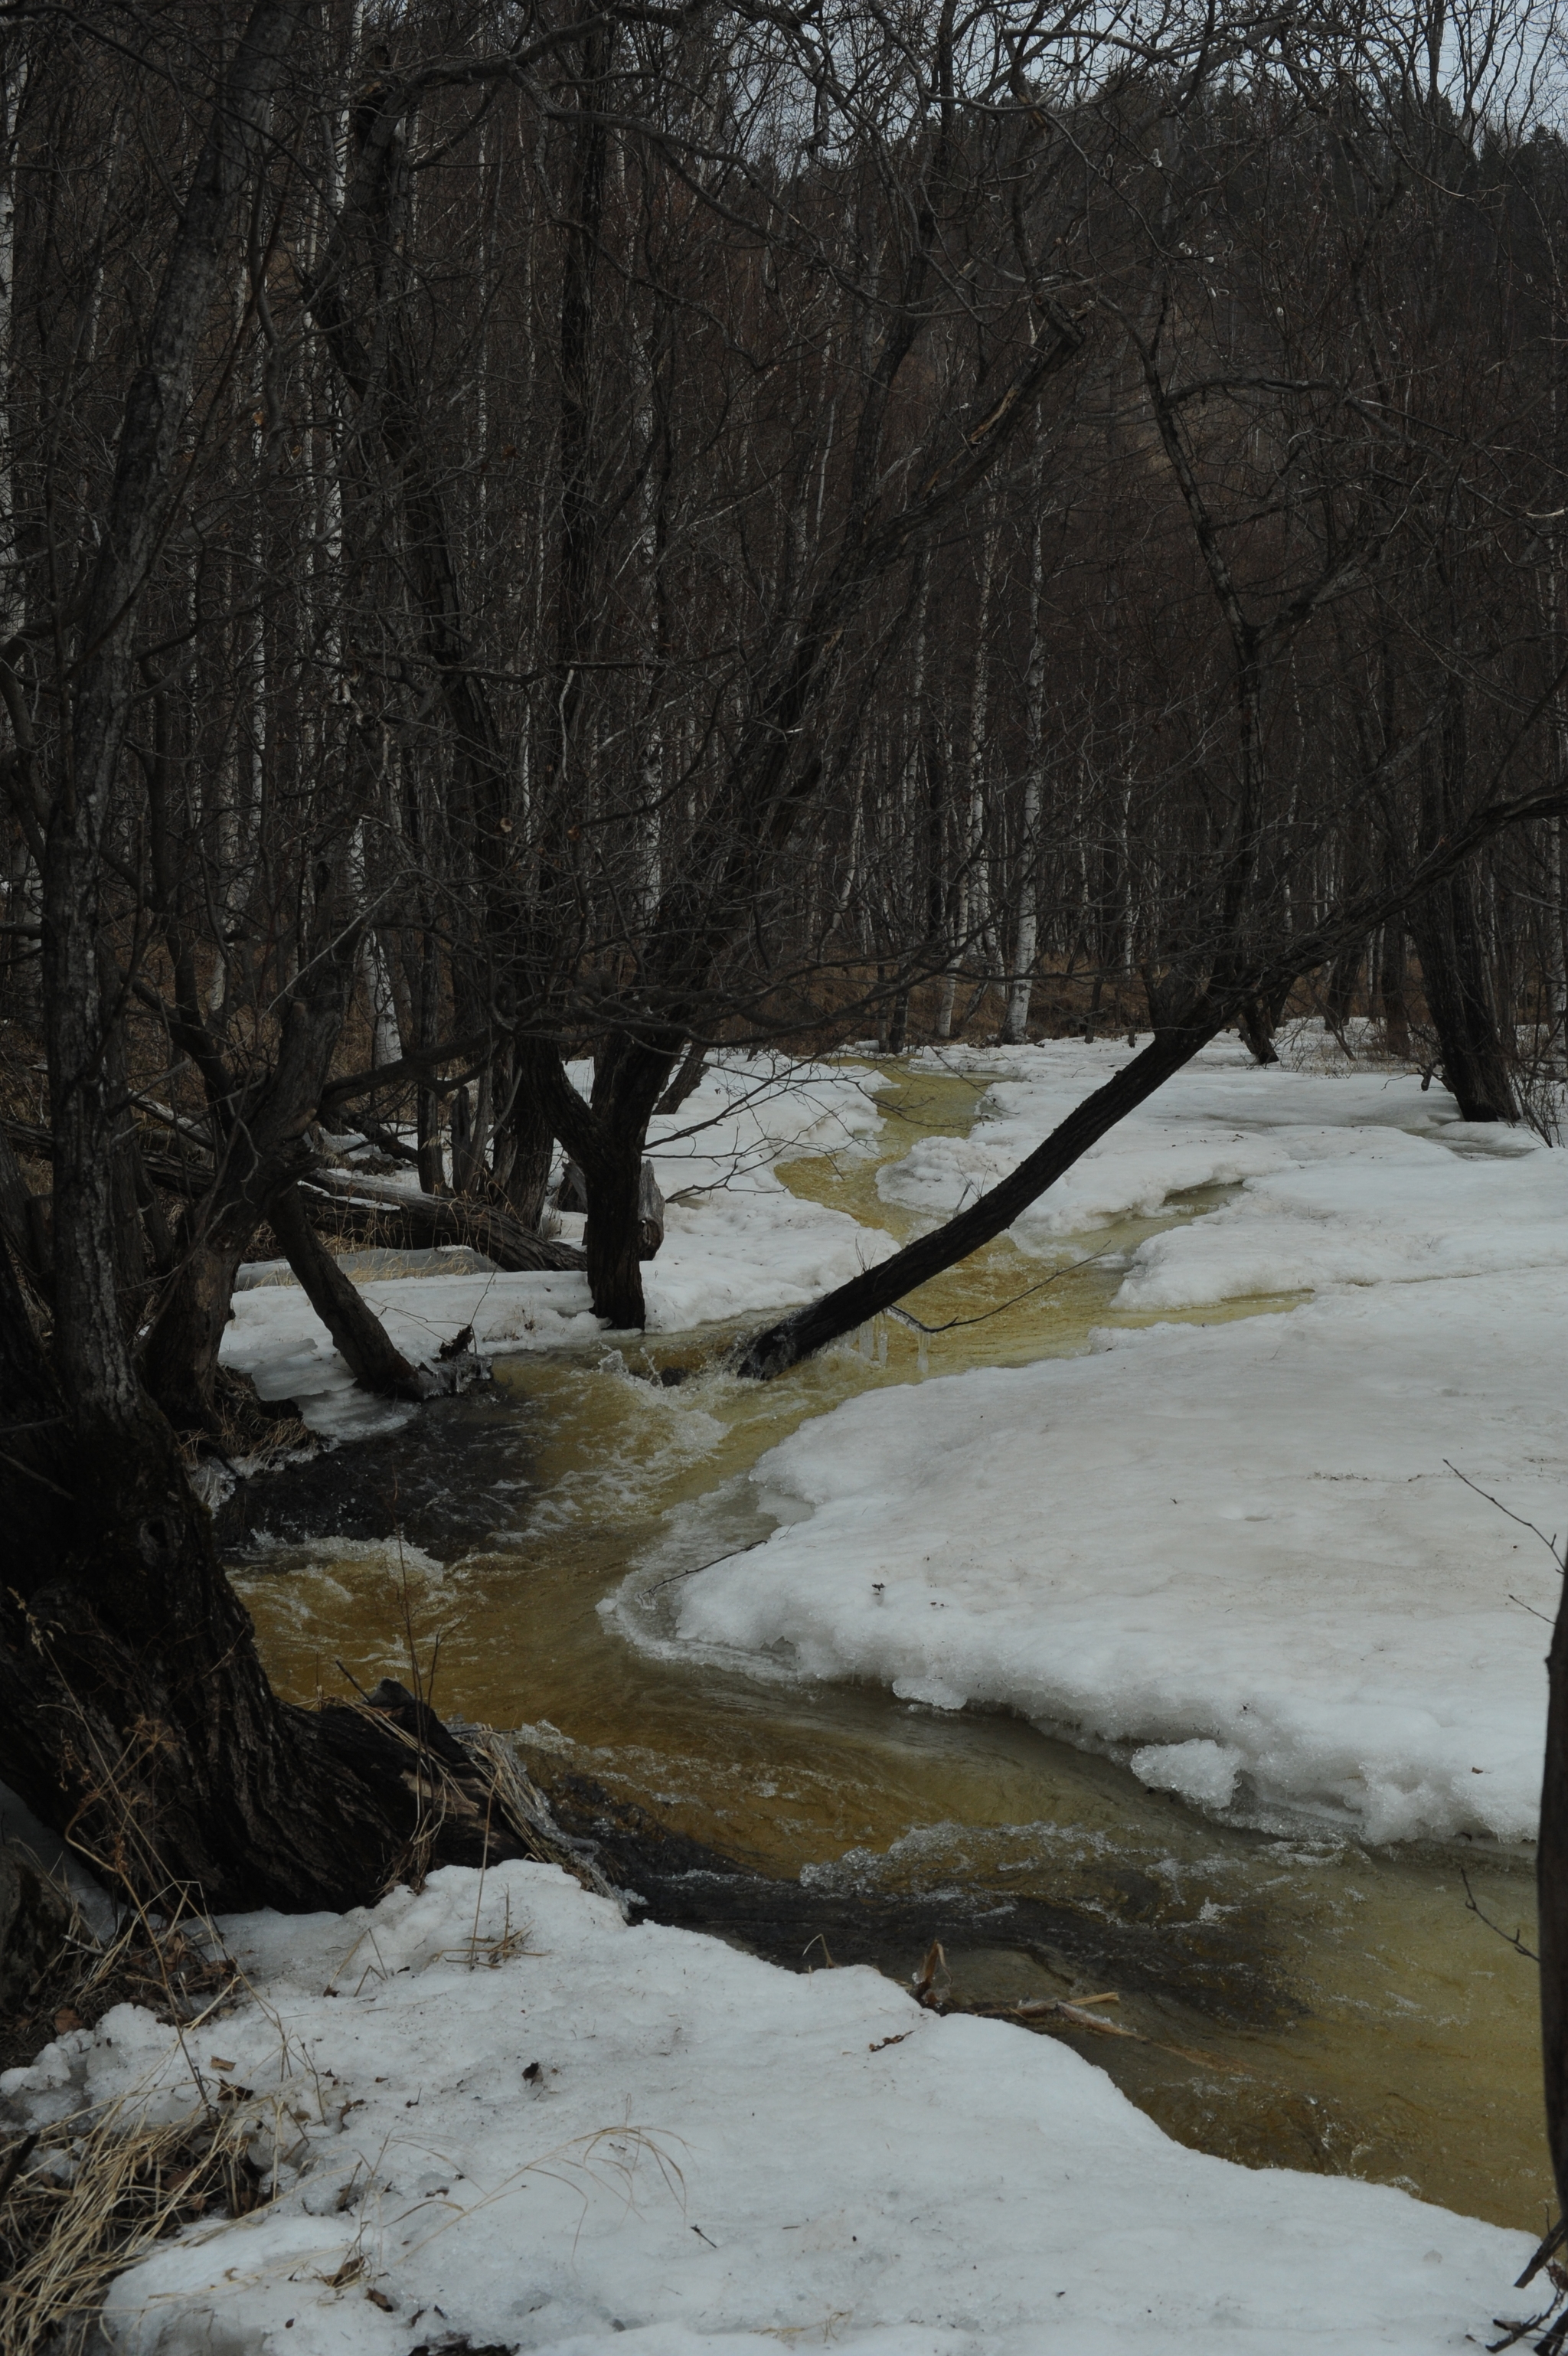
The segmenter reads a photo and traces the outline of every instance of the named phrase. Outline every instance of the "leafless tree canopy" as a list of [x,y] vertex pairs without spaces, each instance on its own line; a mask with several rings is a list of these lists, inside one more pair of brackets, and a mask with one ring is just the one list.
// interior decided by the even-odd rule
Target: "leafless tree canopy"
[[167,1846],[220,1901],[334,1902],[378,1885],[403,1804],[370,1737],[277,1705],[220,1575],[181,1456],[240,1411],[218,1364],[237,1268],[264,1237],[285,1252],[362,1380],[416,1397],[435,1378],[398,1356],[329,1248],[361,1215],[333,1189],[331,1138],[351,1126],[419,1170],[399,1212],[411,1240],[471,1240],[507,1268],[574,1263],[539,1227],[557,1142],[582,1173],[593,1303],[616,1326],[641,1324],[645,1131],[715,1046],[1136,1023],[1153,1042],[1018,1174],[944,1231],[752,1345],[746,1370],[773,1375],[987,1236],[1227,1023],[1264,1058],[1285,1001],[1375,1016],[1481,1119],[1520,1118],[1564,1052],[1563,822],[1568,646],[1563,348],[1568,183],[1555,17],[1403,0],[1258,7],[1247,1],[611,0],[606,6],[171,3],[10,11],[0,24],[0,655],[6,853],[0,945],[0,1492],[32,1568],[0,1604],[0,1771],[60,1820],[143,1724],[165,1733],[134,1765]]

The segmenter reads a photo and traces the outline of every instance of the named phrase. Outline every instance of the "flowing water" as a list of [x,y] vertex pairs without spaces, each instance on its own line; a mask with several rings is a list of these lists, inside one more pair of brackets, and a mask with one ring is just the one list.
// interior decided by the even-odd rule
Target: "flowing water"
[[[716,1366],[728,1333],[659,1337],[623,1353],[532,1355],[497,1365],[494,1387],[424,1416],[390,1440],[319,1460],[300,1526],[351,1534],[249,1547],[233,1566],[276,1682],[297,1698],[408,1670],[410,1646],[434,1675],[438,1708],[515,1729],[539,1767],[571,1767],[710,1846],[819,1891],[975,1902],[982,1920],[950,1963],[956,1992],[976,2001],[1091,1993],[1058,1952],[1008,1943],[1008,1901],[1043,1900],[1167,1962],[1102,2009],[1134,2038],[1075,2034],[1071,2040],[1180,2141],[1252,2164],[1296,2167],[1388,2181],[1497,2222],[1538,2229],[1551,2193],[1539,2088],[1534,1970],[1467,1902],[1531,1938],[1530,1858],[1481,1845],[1392,1849],[1217,1826],[1123,1769],[997,1713],[940,1714],[871,1687],[767,1682],[629,1641],[602,1604],[626,1586],[653,1633],[667,1581],[769,1531],[747,1472],[795,1426],[862,1389],[1083,1349],[1093,1326],[1142,1322],[1111,1306],[1126,1252],[1167,1220],[1133,1222],[1075,1242],[1075,1267],[1041,1290],[1046,1268],[1003,1241],[923,1290],[915,1305],[926,1324],[982,1317],[926,1341],[891,1322],[771,1386],[741,1385]],[[918,1135],[966,1130],[979,1092],[965,1080],[905,1076],[886,1098],[881,1159],[898,1159]],[[878,1199],[872,1161],[818,1159],[785,1165],[791,1187],[901,1233],[904,1215]],[[1289,1301],[1255,1301],[1194,1318],[1289,1311]],[[1200,1216],[1218,1194],[1188,1197],[1176,1216]],[[647,1377],[675,1365],[688,1373],[677,1387]],[[905,1973],[912,1956],[889,1949],[884,1966]],[[311,1520],[330,1490],[335,1518]]]

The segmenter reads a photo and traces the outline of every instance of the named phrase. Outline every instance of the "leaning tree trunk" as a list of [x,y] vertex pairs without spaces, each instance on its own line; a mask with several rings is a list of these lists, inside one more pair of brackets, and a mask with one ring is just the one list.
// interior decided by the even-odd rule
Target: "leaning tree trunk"
[[1476,849],[1508,828],[1558,810],[1565,789],[1555,782],[1505,802],[1485,806],[1452,827],[1402,884],[1386,883],[1329,912],[1321,924],[1253,958],[1234,950],[1178,1012],[1157,1027],[1151,1044],[1082,1104],[1008,1177],[941,1226],[738,1347],[731,1364],[740,1375],[763,1380],[782,1374],[992,1240],[1126,1115],[1144,1102],[1252,1001],[1279,1010],[1294,980],[1321,968],[1358,937],[1406,911],[1449,880]]
[[418,1402],[429,1395],[430,1387],[391,1342],[384,1327],[343,1268],[320,1239],[303,1204],[297,1184],[289,1184],[274,1195],[269,1205],[269,1221],[304,1292],[357,1382],[378,1395]]

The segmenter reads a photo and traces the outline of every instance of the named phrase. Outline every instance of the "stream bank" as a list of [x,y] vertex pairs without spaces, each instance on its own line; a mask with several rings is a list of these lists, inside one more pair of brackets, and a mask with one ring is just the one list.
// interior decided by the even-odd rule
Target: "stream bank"
[[[722,1374],[724,1329],[500,1363],[491,1394],[431,1409],[414,1427],[268,1483],[234,1568],[279,1685],[304,1698],[345,1665],[362,1682],[406,1671],[409,1633],[427,1668],[435,1651],[437,1707],[520,1730],[525,1759],[572,1826],[593,1832],[667,1919],[699,1922],[785,1961],[872,1960],[907,1983],[932,1937],[942,1937],[958,1991],[982,2004],[1116,1990],[1116,2019],[1150,2042],[1066,2032],[1179,2140],[1250,2163],[1371,2177],[1499,2222],[1534,2227],[1546,2192],[1531,1970],[1467,1911],[1461,1863],[1490,1913],[1530,1922],[1529,1857],[1493,1847],[1372,1849],[1349,1838],[1260,1833],[1213,1822],[1101,1759],[999,1713],[942,1713],[862,1685],[794,1685],[627,1643],[612,1613],[630,1564],[646,1593],[774,1526],[746,1476],[758,1457],[803,1421],[866,1389],[1081,1350],[1093,1326],[1147,1323],[1111,1305],[1125,1257],[1147,1235],[1200,1215],[1222,1197],[1209,1189],[1161,1219],[1128,1220],[1073,1242],[1074,1272],[993,1318],[926,1342],[895,1324],[763,1390]],[[927,1323],[994,1311],[1051,1270],[1003,1242],[922,1296]],[[913,1135],[965,1133],[978,1092],[971,1082],[907,1078],[897,1090],[880,1159],[897,1159]],[[901,1215],[878,1196],[873,1159],[816,1157],[784,1169],[791,1190],[900,1232]],[[687,1840],[741,1873],[709,1863],[660,1869],[656,1850]],[[1232,1302],[1193,1322],[1288,1308],[1288,1296]],[[693,1377],[672,1390],[646,1378],[677,1365]]]

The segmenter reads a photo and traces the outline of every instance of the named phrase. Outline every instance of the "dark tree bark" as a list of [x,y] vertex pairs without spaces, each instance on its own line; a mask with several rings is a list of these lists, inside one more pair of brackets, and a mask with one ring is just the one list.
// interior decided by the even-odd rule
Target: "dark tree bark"
[[378,1395],[417,1401],[430,1395],[431,1387],[392,1344],[384,1327],[343,1268],[320,1240],[302,1201],[297,1184],[289,1184],[273,1195],[268,1206],[268,1218],[296,1277],[356,1380]]
[[1333,961],[1329,969],[1324,993],[1325,1019],[1330,1031],[1341,1040],[1345,1026],[1352,1014],[1366,956],[1366,941],[1358,940],[1350,943]]
[[304,1136],[311,1124],[342,1025],[352,968],[351,954],[315,965],[311,996],[298,995],[286,1010],[276,1066],[262,1083],[223,1106],[228,1137],[212,1188],[187,1214],[177,1268],[156,1312],[143,1355],[142,1376],[153,1398],[180,1430],[208,1428],[214,1419],[219,1346],[230,1312],[236,1274],[276,1192],[307,1162]]
[[1424,992],[1441,1054],[1443,1077],[1467,1121],[1518,1121],[1519,1108],[1494,1011],[1476,919],[1474,894],[1468,876],[1452,876],[1410,913],[1409,926],[1420,960]]
[[1379,993],[1389,1052],[1395,1056],[1408,1057],[1412,1050],[1407,991],[1406,926],[1403,918],[1394,918],[1384,928],[1379,974]]
[[678,1036],[660,1050],[617,1033],[596,1060],[592,1102],[585,1102],[569,1080],[557,1050],[547,1041],[519,1042],[524,1084],[530,1088],[555,1134],[581,1172],[588,1214],[584,1248],[594,1312],[620,1330],[639,1330],[646,1321],[640,1263],[648,1256],[642,1233],[644,1145],[653,1108],[667,1085],[680,1044]]
[[1544,2094],[1548,2137],[1561,2215],[1568,2217],[1568,1587],[1565,1583],[1548,1657],[1549,1707],[1537,1857],[1541,2008]]
[[656,1106],[656,1113],[665,1117],[677,1112],[701,1082],[707,1068],[707,1051],[700,1042],[693,1041],[687,1049],[668,1086]]
[[510,1158],[503,1184],[507,1207],[519,1226],[531,1237],[538,1234],[543,1215],[555,1141],[550,1125],[532,1091],[519,1083],[516,1088],[505,1131]]
[[1256,1063],[1264,1066],[1279,1063],[1279,1057],[1273,1043],[1274,1023],[1267,1010],[1255,996],[1244,1000],[1237,1017],[1239,1033]]
[[27,1183],[5,1130],[0,1128],[0,1232],[16,1265],[34,1292],[46,1301],[52,1291],[51,1257],[43,1207]]
[[[1452,864],[1434,889],[1411,905],[1406,921],[1420,959],[1424,991],[1441,1052],[1443,1076],[1467,1121],[1518,1121],[1519,1108],[1495,1012],[1477,920],[1472,862]],[[1464,682],[1452,675],[1445,684],[1437,741],[1424,748],[1421,776],[1420,824],[1422,848],[1428,851],[1448,836],[1456,812],[1465,807],[1470,767],[1469,716]]]
[[[343,1907],[372,1901],[398,1873],[437,1857],[475,1862],[486,1852],[484,1794],[475,1772],[466,1799],[444,1794],[444,1821],[432,1823],[431,1769],[373,1718],[344,1707],[296,1709],[273,1696],[257,1655],[250,1622],[215,1559],[209,1516],[189,1489],[168,1423],[144,1393],[131,1414],[98,1424],[90,1451],[37,1344],[7,1254],[0,1248],[0,1417],[9,1429],[0,1468],[0,1508],[11,1543],[0,1608],[0,1776],[45,1823],[147,1900],[175,1881],[195,1886],[207,1909]],[[525,1853],[498,1816],[489,1826],[490,1857]]]

